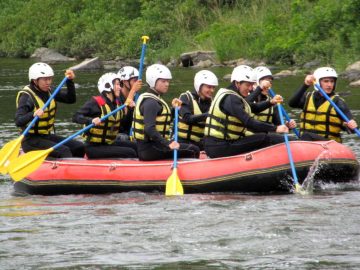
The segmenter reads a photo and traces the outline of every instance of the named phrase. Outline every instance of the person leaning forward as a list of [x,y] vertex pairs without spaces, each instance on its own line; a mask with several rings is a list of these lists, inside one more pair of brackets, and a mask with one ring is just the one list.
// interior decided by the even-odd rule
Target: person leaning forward
[[216,86],[218,86],[218,80],[216,76],[213,72],[206,70],[201,70],[194,76],[194,91],[187,91],[183,93],[179,97],[182,103],[179,113],[178,130],[179,142],[188,143],[196,145],[202,150],[204,150],[203,142],[205,123]]
[[[121,103],[125,103],[126,99],[127,99],[131,89],[137,81],[139,76],[139,71],[135,67],[129,66],[125,66],[120,68],[117,75],[120,79],[120,83],[121,89],[119,99]],[[134,107],[128,107],[124,108],[124,116],[121,120],[120,133],[117,139],[126,141],[132,139],[129,137],[131,134],[131,127],[133,119],[133,115]],[[136,102],[137,93],[134,100]]]
[[[249,104],[256,103],[260,103],[265,102],[271,105],[266,109],[255,114],[254,118],[260,121],[271,123],[275,125],[281,125],[281,122],[278,110],[278,106],[276,106],[278,103],[283,101],[283,99],[280,95],[276,95],[272,98],[269,93],[274,78],[271,72],[267,67],[263,66],[259,66],[254,69],[256,79],[256,83],[257,87],[246,99]],[[296,127],[296,122],[292,119],[286,124],[290,130]]]
[[212,158],[235,155],[244,153],[259,149],[268,146],[284,142],[284,136],[268,133],[266,132],[288,133],[288,128],[285,124],[277,126],[254,119],[250,105],[245,99],[249,94],[253,87],[254,79],[252,67],[243,65],[235,68],[232,73],[231,78],[231,84],[228,89],[222,88],[217,92],[209,111],[209,115],[206,120],[205,131],[205,150],[208,156]]
[[[89,159],[109,158],[137,158],[137,149],[135,143],[128,141],[115,141],[116,137],[119,132],[121,124],[121,120],[124,115],[124,111],[120,110],[103,121],[100,121],[101,118],[118,108],[121,104],[117,98],[120,94],[120,80],[116,73],[106,73],[100,77],[98,83],[98,89],[101,95],[93,97],[78,110],[73,117],[73,121],[80,124],[87,125],[92,123],[95,125],[89,131],[84,134],[86,142],[86,146],[85,150],[86,154]],[[138,91],[141,87],[141,81],[138,81],[134,86]]]
[[[315,70],[314,74],[305,76],[304,83],[296,93],[289,99],[289,106],[295,108],[299,108],[303,110],[300,117],[300,129],[301,139],[310,141],[329,140],[333,139],[338,142],[342,142],[341,135],[341,130],[346,130],[349,132],[358,127],[357,123],[354,119],[350,110],[343,99],[335,93],[337,78],[338,77],[336,71],[330,67],[321,67]],[[332,100],[350,120],[349,122],[345,123],[327,99],[318,91],[307,92],[307,90],[314,82],[319,83],[321,87]]]
[[[57,102],[72,104],[76,102],[76,96],[74,83],[75,73],[71,70],[66,70],[65,75],[68,78],[66,82],[67,91],[60,91],[50,103],[46,109],[42,110],[42,108],[51,95],[51,86],[53,79],[54,71],[48,64],[39,62],[33,64],[29,69],[29,82],[31,83],[18,92],[16,102],[15,124],[23,130],[25,130],[28,124],[32,121],[34,117],[39,116],[38,120],[25,136],[21,144],[24,152],[48,149],[67,138],[56,135],[54,125],[57,106]],[[81,141],[72,140],[52,151],[49,156],[57,158],[84,157],[84,145]]]
[[[173,150],[178,148],[178,158],[198,158],[200,151],[198,147],[194,145],[170,141],[170,126],[172,122],[172,118],[171,111],[166,102],[162,99],[162,95],[168,91],[170,81],[172,77],[170,70],[165,65],[155,64],[148,67],[146,71],[146,81],[149,87],[147,91],[139,96],[134,110],[133,131],[137,143],[139,159],[145,161],[167,159],[173,158]],[[180,99],[174,99],[171,105],[176,106],[181,105]]]

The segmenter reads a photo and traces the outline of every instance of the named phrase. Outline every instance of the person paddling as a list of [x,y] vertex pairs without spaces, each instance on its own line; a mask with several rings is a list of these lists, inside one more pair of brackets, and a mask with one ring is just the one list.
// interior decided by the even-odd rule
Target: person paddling
[[[123,104],[127,99],[131,89],[137,81],[139,76],[139,70],[131,66],[125,66],[120,68],[117,74],[120,80],[121,89],[119,97],[120,102]],[[121,120],[120,133],[117,138],[121,141],[125,140],[126,141],[132,139],[129,138],[133,117],[134,106],[129,106],[124,109],[123,116]]]
[[231,85],[227,88],[222,88],[217,92],[209,111],[209,115],[206,120],[205,131],[205,150],[208,156],[212,158],[235,155],[259,149],[271,145],[284,142],[284,137],[280,135],[267,133],[267,132],[288,133],[288,128],[285,124],[277,126],[254,119],[251,106],[245,99],[253,88],[255,82],[252,68],[248,66],[243,65],[234,68],[231,77]]
[[[76,95],[74,81],[75,75],[72,70],[66,70],[65,75],[67,77],[66,84],[67,88],[66,91],[60,91],[50,103],[48,107],[44,110],[41,109],[51,95],[54,72],[52,68],[46,63],[39,62],[33,64],[29,69],[29,82],[31,83],[18,92],[16,99],[16,104],[15,125],[24,130],[34,117],[39,116],[38,120],[25,136],[21,144],[24,152],[47,149],[55,145],[66,138],[56,135],[54,125],[57,108],[57,102],[72,104],[76,102]],[[84,157],[84,146],[82,142],[75,140],[71,140],[54,151],[49,156],[59,158],[80,157]]]
[[[303,110],[300,117],[300,127],[301,139],[310,141],[329,140],[334,140],[338,142],[342,142],[341,133],[342,130],[346,130],[350,132],[359,126],[354,119],[350,110],[343,99],[335,92],[338,75],[334,68],[328,67],[320,67],[312,74],[306,76],[303,84],[295,94],[289,99],[289,106],[295,108],[299,108]],[[330,103],[320,92],[315,90],[310,92],[306,92],[315,82],[318,83],[325,92],[347,117],[351,121],[344,122],[341,117]]]
[[212,100],[215,89],[218,85],[218,79],[213,72],[206,70],[201,70],[195,74],[194,81],[194,91],[187,91],[181,94],[179,98],[183,102],[179,111],[178,136],[179,137],[178,142],[189,143],[199,146],[200,150],[204,150],[203,140],[204,134],[205,123]]
[[[167,93],[172,76],[170,71],[166,66],[159,64],[153,64],[146,69],[146,81],[149,87],[147,91],[139,96],[134,111],[133,130],[137,145],[139,159],[145,161],[167,159],[173,159],[173,149],[178,149],[178,158],[198,158],[200,151],[198,147],[194,145],[176,142],[170,140],[170,129],[172,122],[172,117],[170,108],[161,96]],[[181,105],[181,100],[177,99],[173,99],[172,104],[173,107]]]
[[[119,132],[121,119],[124,117],[124,113],[123,109],[101,122],[100,118],[113,111],[121,105],[117,98],[120,96],[120,79],[118,75],[114,73],[106,73],[100,77],[98,83],[99,96],[94,96],[79,109],[75,114],[73,118],[73,121],[80,124],[87,125],[93,123],[95,126],[88,131],[84,135],[86,142],[86,154],[89,159],[110,158],[137,158],[136,144],[129,141],[115,141],[116,137]],[[133,85],[138,91],[141,87],[141,81],[139,81]]]
[[[267,67],[263,66],[259,66],[254,69],[256,80],[256,87],[254,91],[246,99],[251,105],[251,102],[256,103],[267,102],[270,106],[262,111],[259,112],[254,115],[254,118],[258,120],[276,125],[282,125],[279,117],[278,108],[278,101],[284,99],[280,95],[276,95],[273,97],[270,96],[269,91],[272,86],[274,78],[271,71]],[[296,127],[296,122],[292,119],[286,124],[290,130]]]

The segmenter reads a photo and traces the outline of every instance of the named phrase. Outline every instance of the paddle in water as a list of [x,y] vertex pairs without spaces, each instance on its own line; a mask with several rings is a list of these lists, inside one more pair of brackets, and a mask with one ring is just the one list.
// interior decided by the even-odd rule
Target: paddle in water
[[[295,188],[295,192],[298,193],[304,193],[304,191],[301,185],[299,184],[295,166],[292,155],[287,133],[284,133],[284,138],[288,156],[291,168],[293,178],[292,178]],[[284,125],[283,113],[282,108],[282,106],[279,102],[277,105],[278,107],[279,115],[281,123],[281,125]]]
[[[183,187],[179,178],[177,171],[177,158],[178,160],[177,153],[177,149],[174,149],[173,166],[172,172],[166,182],[166,186],[165,195],[168,196],[182,195],[184,194]],[[174,141],[177,142],[178,140],[178,114],[179,108],[177,105],[175,108],[174,130]]]
[[[25,136],[30,130],[39,118],[38,116],[35,116],[31,122],[29,123],[27,127],[20,136],[16,139],[11,141],[4,145],[2,149],[0,151],[0,173],[5,174],[8,172],[8,167],[12,161],[18,157],[19,152],[21,144],[21,142]],[[61,89],[66,82],[68,77],[64,77],[64,78],[51,95],[41,109],[44,110],[48,107],[50,103]]]

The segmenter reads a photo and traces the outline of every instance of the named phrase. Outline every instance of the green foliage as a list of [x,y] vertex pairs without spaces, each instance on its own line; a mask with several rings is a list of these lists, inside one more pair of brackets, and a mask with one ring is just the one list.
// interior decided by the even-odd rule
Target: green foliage
[[135,58],[139,57],[142,35],[150,35],[150,40],[147,59],[153,61],[168,61],[179,56],[183,51],[200,49],[215,50],[220,61],[241,58],[262,59],[268,63],[299,64],[315,59],[327,64],[343,67],[357,58],[360,52],[360,1],[356,0],[237,0],[211,0],[207,1],[197,0],[96,0],[65,0],[60,2],[53,0],[1,0],[0,5],[0,30],[2,34],[0,41],[0,56],[28,57],[37,47],[47,47],[55,49],[66,55],[81,58],[97,56],[107,59],[117,56]]

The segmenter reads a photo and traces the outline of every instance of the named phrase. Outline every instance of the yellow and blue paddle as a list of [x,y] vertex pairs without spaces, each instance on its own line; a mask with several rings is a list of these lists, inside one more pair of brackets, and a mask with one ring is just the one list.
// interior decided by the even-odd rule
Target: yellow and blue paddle
[[[279,107],[281,108],[283,115],[284,115],[286,120],[289,122],[291,121],[289,120],[291,120],[284,107],[282,106]],[[293,128],[295,129],[292,129],[298,138],[300,138],[300,134],[297,128]],[[270,88],[269,91],[271,97],[274,97],[276,94],[273,89]]]
[[[173,162],[173,166],[172,173],[168,178],[166,182],[166,186],[165,195],[168,196],[183,195],[184,193],[182,184],[177,173],[177,168],[178,150],[174,149],[173,155],[174,153]],[[178,114],[179,108],[177,105],[175,108],[174,130],[174,141],[177,142],[178,140]]]
[[[8,167],[8,171],[11,177],[15,181],[19,181],[37,169],[51,152],[67,142],[71,140],[77,136],[87,131],[95,125],[92,123],[52,147],[48,149],[44,150],[31,151],[22,155],[13,161]],[[100,121],[106,120],[107,118],[121,110],[126,106],[132,102],[135,93],[135,89],[131,90],[125,103],[106,115],[101,118]],[[140,69],[142,72],[143,61],[144,63],[145,50],[143,50],[140,61],[139,76],[141,80],[141,76]],[[147,36],[143,36],[143,45],[150,38]]]
[[[314,85],[315,89],[319,90],[323,96],[327,99],[334,108],[336,111],[342,118],[345,122],[349,122],[350,120],[342,111],[334,102],[327,94],[318,83],[315,83]],[[360,132],[358,128],[355,128],[354,130],[356,134],[360,137]]]
[[[58,143],[52,147],[45,150],[41,150],[31,151],[24,154],[20,156],[12,162],[10,164],[8,167],[8,171],[11,177],[15,181],[19,181],[37,169],[51,152],[74,138],[79,135],[87,131],[96,125],[92,123],[65,139]],[[100,117],[100,121],[103,121],[112,115],[123,109],[128,103],[125,103],[101,118]]]
[[[6,143],[0,151],[0,173],[5,174],[8,172],[7,168],[13,160],[17,158],[18,156],[22,140],[39,118],[38,116],[35,116],[31,122],[29,123],[27,127],[23,132],[18,138]],[[46,109],[50,103],[55,97],[67,80],[66,76],[57,87],[48,99],[42,108],[42,111]]]
[[[295,192],[299,193],[303,193],[303,191],[302,187],[299,183],[292,155],[288,138],[288,134],[286,133],[284,133],[284,138],[288,156],[291,168],[293,179],[292,177],[295,188]],[[282,125],[284,125],[283,113],[282,106],[280,103],[277,104],[279,113],[280,120]]]
[[[147,36],[143,36],[141,37],[143,41],[141,54],[139,68],[139,73],[138,80],[141,80],[142,78],[142,74],[144,61],[145,53],[146,55],[147,42],[149,39],[149,37]],[[133,139],[133,129],[134,128],[130,127],[129,135],[131,142]],[[139,95],[140,94],[136,93],[134,99],[135,104],[137,100],[139,96]]]

